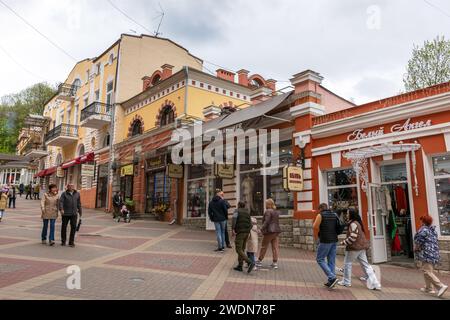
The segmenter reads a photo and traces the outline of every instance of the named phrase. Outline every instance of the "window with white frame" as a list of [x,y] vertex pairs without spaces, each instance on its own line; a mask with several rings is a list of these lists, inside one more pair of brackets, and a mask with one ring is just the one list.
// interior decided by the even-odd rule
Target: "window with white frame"
[[331,209],[340,214],[345,210],[352,208],[358,210],[359,205],[358,204],[357,177],[355,171],[352,169],[341,169],[343,170],[330,171],[326,172],[327,182],[327,188],[328,204]]
[[435,185],[436,189],[437,203],[439,219],[439,223],[441,236],[450,236],[450,154],[442,156],[436,157],[433,158],[433,164]]

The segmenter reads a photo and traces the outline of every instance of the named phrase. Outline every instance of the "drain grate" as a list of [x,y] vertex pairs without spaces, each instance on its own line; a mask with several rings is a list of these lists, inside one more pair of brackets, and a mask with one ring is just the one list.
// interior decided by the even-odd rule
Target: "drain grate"
[[135,278],[130,278],[130,281],[137,283],[140,283],[145,282],[145,279],[138,277],[133,277]]

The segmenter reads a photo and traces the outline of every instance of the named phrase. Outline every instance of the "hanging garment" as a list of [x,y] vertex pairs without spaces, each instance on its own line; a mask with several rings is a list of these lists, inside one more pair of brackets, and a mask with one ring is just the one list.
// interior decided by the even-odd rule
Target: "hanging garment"
[[398,229],[395,234],[395,236],[393,240],[392,247],[392,252],[395,253],[400,253],[402,250],[402,248],[399,236]]
[[390,192],[388,188],[385,188],[385,195],[386,203],[386,207],[388,211],[393,211],[392,204],[392,198]]
[[399,213],[402,209],[407,210],[407,200],[405,191],[402,186],[398,186],[396,187],[395,188],[396,207],[396,208]]

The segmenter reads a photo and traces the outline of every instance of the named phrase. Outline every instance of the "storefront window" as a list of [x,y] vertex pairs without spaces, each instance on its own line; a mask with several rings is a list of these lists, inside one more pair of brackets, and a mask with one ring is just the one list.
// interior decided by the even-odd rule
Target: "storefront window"
[[163,170],[159,172],[151,173],[147,174],[147,212],[151,212],[154,207],[164,204],[170,206],[171,181],[167,176]]
[[437,202],[439,218],[439,223],[442,236],[450,236],[450,155],[446,156],[438,157],[433,158],[435,181],[437,197]]
[[280,169],[276,175],[272,175],[267,177],[267,198],[271,198],[275,201],[277,208],[281,213],[283,215],[289,215],[293,214],[294,208],[294,201],[292,192],[286,192],[283,187],[283,173]]
[[386,165],[382,166],[381,169],[381,176],[382,182],[390,182],[397,181],[395,182],[402,181],[407,181],[407,168],[405,163],[399,163],[401,164]]
[[242,173],[240,177],[240,201],[245,202],[252,216],[262,216],[264,212],[264,177],[259,170],[255,172]]
[[132,200],[133,198],[133,176],[126,176],[121,178],[121,187],[120,189],[123,194],[125,199],[129,199]]
[[357,183],[355,171],[352,169],[348,169],[344,170],[334,171],[327,172],[328,198],[328,203],[330,207],[340,215],[346,210],[350,208],[358,209],[358,204]]

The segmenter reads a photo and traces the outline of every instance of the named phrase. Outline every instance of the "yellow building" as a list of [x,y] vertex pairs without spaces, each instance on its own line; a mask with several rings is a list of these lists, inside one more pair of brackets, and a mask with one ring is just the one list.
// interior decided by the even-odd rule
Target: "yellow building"
[[123,34],[115,43],[95,58],[81,61],[77,63],[59,88],[58,93],[46,104],[43,116],[52,119],[44,140],[48,155],[41,160],[38,176],[42,178],[44,189],[50,183],[56,183],[61,190],[69,182],[74,183],[77,189],[81,191],[83,206],[90,208],[99,207],[106,207],[110,197],[107,193],[110,183],[108,164],[110,163],[110,150],[114,139],[122,139],[123,113],[120,108],[115,107],[116,102],[127,100],[142,90],[142,78],[165,63],[170,63],[175,71],[179,71],[185,66],[202,69],[202,61],[190,54],[187,50],[170,40],[143,35],[137,36]]

